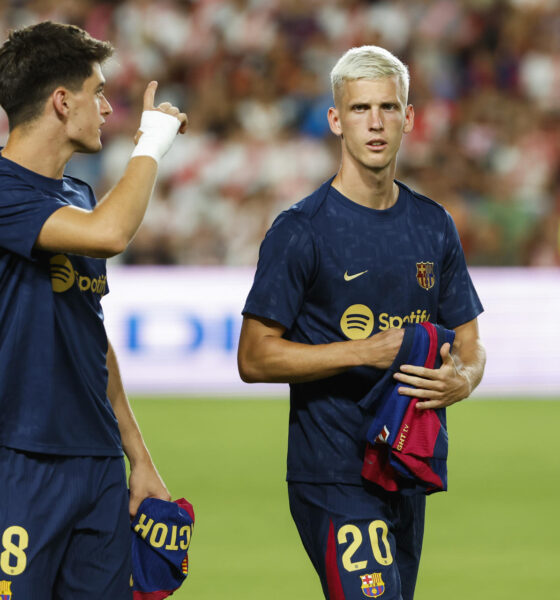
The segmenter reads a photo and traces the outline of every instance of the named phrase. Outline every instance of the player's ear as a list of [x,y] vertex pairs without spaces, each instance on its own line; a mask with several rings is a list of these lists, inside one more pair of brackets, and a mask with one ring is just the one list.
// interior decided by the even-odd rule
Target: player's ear
[[68,116],[69,110],[69,93],[67,89],[59,85],[54,91],[51,96],[53,108],[59,117],[64,118]]
[[342,136],[342,129],[339,116],[338,110],[334,107],[330,107],[328,111],[328,116],[327,114],[330,129],[334,134],[338,136]]
[[405,121],[403,131],[406,134],[411,132],[413,128],[414,124],[414,115],[415,117],[414,109],[412,105],[407,105],[405,111]]

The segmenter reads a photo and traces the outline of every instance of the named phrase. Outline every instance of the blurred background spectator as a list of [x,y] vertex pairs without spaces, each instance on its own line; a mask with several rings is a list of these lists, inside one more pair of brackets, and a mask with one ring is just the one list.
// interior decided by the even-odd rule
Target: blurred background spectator
[[[6,0],[0,3],[0,22],[3,39],[9,29],[48,19],[77,24],[98,38],[111,40],[117,55],[105,66],[106,92],[114,111],[103,130],[104,151],[96,155],[77,155],[67,171],[91,183],[100,198],[117,180],[129,158],[146,82],[159,80],[159,95],[188,111],[190,126],[188,134],[180,137],[162,164],[154,197],[138,235],[119,261],[130,264],[255,265],[261,239],[274,217],[334,173],[340,156],[337,140],[328,131],[326,112],[331,103],[329,70],[348,47],[364,44],[382,45],[397,54],[410,68],[412,80],[410,101],[417,111],[414,131],[404,139],[397,176],[443,205],[454,215],[470,265],[560,265],[560,2],[556,0],[157,0],[94,1],[90,0]],[[7,138],[7,119],[0,110],[0,142]]]

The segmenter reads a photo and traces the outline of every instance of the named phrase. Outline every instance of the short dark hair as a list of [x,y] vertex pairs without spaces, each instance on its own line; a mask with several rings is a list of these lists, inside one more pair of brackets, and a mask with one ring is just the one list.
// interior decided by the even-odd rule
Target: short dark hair
[[77,26],[46,21],[34,25],[10,31],[9,36],[0,49],[0,104],[6,112],[8,116],[10,130],[17,126],[35,119],[42,111],[47,98],[57,86],[62,85],[73,91],[80,90],[85,79],[92,75],[94,62],[102,63],[113,54],[113,46],[108,42],[95,39],[82,29]]

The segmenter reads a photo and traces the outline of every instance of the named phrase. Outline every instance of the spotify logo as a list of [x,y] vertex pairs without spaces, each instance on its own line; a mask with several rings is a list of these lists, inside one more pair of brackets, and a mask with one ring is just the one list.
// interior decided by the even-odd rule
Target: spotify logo
[[51,283],[53,291],[57,293],[61,293],[66,291],[71,288],[75,280],[74,270],[71,262],[65,255],[60,254],[50,258],[50,271]]
[[361,304],[356,304],[349,307],[344,313],[340,321],[340,327],[345,336],[352,340],[365,339],[371,335],[374,327],[374,316],[369,307]]

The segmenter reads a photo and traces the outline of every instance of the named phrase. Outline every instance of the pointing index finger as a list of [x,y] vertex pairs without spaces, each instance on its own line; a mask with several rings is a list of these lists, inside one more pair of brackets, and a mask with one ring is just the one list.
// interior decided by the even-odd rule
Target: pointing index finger
[[155,100],[155,95],[158,85],[158,81],[151,81],[148,85],[144,93],[143,104],[143,110],[152,110],[155,108],[154,104]]

